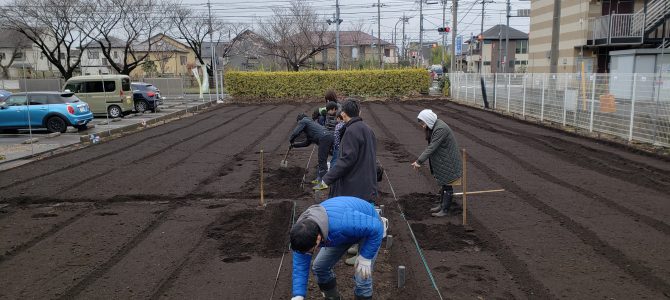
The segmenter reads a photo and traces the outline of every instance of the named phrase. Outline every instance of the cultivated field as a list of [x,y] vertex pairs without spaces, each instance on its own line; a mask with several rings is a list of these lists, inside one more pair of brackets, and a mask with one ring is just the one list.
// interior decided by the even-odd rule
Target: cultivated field
[[[433,287],[400,210],[409,221],[442,296],[449,299],[591,299],[598,298],[641,299],[670,299],[670,162],[506,118],[451,103],[432,101],[424,102],[364,103],[362,117],[375,131],[378,142],[377,154],[389,177],[379,184],[394,240],[391,249],[381,249],[375,273],[375,299],[438,299],[438,293]],[[291,255],[287,250],[287,236],[294,210],[296,216],[315,201],[308,184],[301,190],[300,186],[312,148],[294,150],[289,157],[289,168],[279,168],[297,112],[310,112],[316,104],[281,104],[273,105],[221,105],[197,115],[74,152],[32,163],[0,174],[0,298],[99,298],[282,299],[290,299]],[[468,196],[468,219],[471,231],[462,226],[458,209],[447,219],[430,218],[428,210],[439,188],[425,167],[419,173],[409,167],[427,144],[415,118],[420,109],[430,107],[453,128],[461,148],[467,149],[468,190],[506,189],[501,193]],[[265,196],[269,203],[265,209],[258,209],[259,149],[265,151]],[[351,280],[354,268],[338,265],[339,284],[344,295],[352,299]],[[407,266],[407,286],[396,288],[396,266]],[[312,180],[317,153],[313,154],[306,178]],[[309,299],[320,299],[315,284],[311,283]]]

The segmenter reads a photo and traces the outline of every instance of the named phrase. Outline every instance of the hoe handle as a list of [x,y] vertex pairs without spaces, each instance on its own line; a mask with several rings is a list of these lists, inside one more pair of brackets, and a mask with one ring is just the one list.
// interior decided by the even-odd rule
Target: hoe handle
[[292,147],[291,148],[290,146],[286,152],[284,159],[284,161],[285,161]]

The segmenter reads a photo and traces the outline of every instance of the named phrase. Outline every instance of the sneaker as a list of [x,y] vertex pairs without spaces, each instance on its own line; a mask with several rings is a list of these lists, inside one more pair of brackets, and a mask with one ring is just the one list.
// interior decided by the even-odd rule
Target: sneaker
[[434,217],[443,217],[448,216],[448,213],[442,210],[441,210],[438,212],[430,214]]
[[323,190],[328,188],[328,187],[325,183],[321,182],[319,183],[314,186],[313,185],[313,190]]
[[354,256],[345,260],[345,264],[348,265],[352,266],[356,264],[355,263],[357,258],[357,256]]
[[351,246],[347,251],[348,254],[352,255],[356,255],[358,252],[358,244],[355,244]]
[[437,205],[437,206],[430,209],[430,212],[435,213],[435,212],[439,212],[442,208],[441,204]]
[[311,181],[312,182],[310,183],[315,185],[320,183],[320,180],[319,179],[315,179]]

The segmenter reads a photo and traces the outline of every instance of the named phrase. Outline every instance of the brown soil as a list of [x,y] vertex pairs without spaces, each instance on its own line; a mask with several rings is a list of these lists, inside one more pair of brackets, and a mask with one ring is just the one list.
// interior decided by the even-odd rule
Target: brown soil
[[[362,117],[375,132],[379,145],[378,156],[393,185],[393,191],[385,178],[379,184],[394,246],[381,248],[374,274],[375,299],[438,299],[438,290],[445,299],[564,299],[591,298],[662,299],[670,297],[670,266],[666,249],[670,249],[670,161],[582,138],[442,101],[364,103]],[[223,105],[197,115],[120,138],[35,162],[0,173],[0,298],[240,299],[290,299],[292,254],[286,250],[290,219],[323,198],[299,187],[304,174],[315,167],[316,152],[307,166],[312,147],[291,150],[288,169],[279,168],[297,112],[309,112],[314,104]],[[432,108],[453,130],[460,147],[467,150],[468,191],[505,188],[504,192],[467,196],[467,226],[463,226],[462,198],[457,196],[450,217],[433,218],[429,212],[439,188],[426,167],[417,172],[408,165],[425,149],[426,142],[415,116],[424,107]],[[352,268],[341,263],[335,266],[341,291],[347,299],[353,298]],[[265,208],[259,208],[258,150],[265,150]],[[407,285],[396,288],[397,266],[407,266]],[[312,277],[308,299],[319,299],[320,295]],[[422,250],[420,257],[410,227]],[[436,281],[433,287],[426,266]],[[293,217],[293,200],[297,207]]]

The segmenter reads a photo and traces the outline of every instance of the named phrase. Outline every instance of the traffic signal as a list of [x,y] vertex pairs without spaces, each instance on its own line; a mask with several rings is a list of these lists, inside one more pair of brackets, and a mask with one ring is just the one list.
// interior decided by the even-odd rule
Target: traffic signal
[[450,32],[450,27],[439,27],[438,30],[438,32],[442,33],[446,33]]

